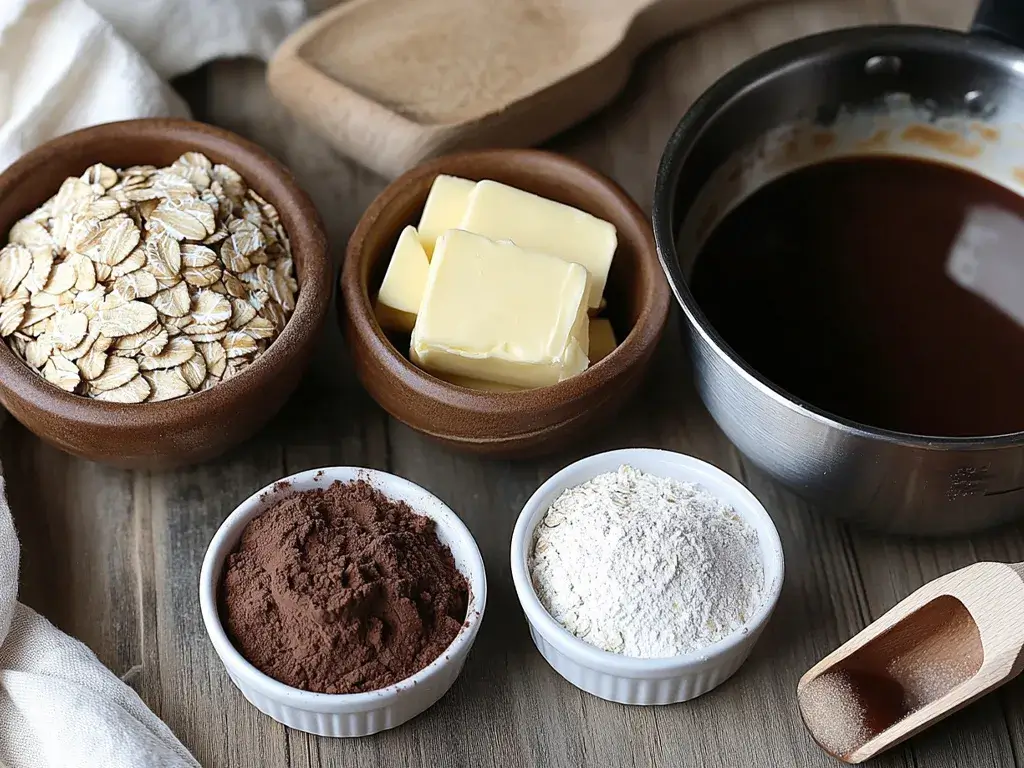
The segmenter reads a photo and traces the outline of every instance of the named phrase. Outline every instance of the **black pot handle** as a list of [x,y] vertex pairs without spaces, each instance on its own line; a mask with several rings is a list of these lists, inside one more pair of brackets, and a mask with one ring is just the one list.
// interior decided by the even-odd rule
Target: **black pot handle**
[[970,33],[997,39],[1015,46],[1024,49],[1024,0],[982,0],[975,15]]

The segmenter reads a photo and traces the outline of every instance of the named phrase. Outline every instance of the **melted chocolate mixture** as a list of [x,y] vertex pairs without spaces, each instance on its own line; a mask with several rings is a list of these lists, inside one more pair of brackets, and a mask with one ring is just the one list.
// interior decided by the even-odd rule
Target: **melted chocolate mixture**
[[729,213],[712,234],[696,262],[691,284],[697,302],[730,347],[754,369],[790,394],[827,412],[875,427],[928,436],[984,436],[1024,430],[1024,199],[1007,189],[963,170],[925,161],[891,157],[839,159],[799,170],[767,184]]

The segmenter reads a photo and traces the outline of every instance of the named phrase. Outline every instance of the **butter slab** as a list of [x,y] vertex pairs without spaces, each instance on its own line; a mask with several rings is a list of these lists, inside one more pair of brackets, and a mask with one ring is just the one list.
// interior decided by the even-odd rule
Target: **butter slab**
[[411,332],[414,326],[426,283],[429,266],[429,261],[413,226],[407,226],[400,234],[377,297],[376,314],[381,326],[389,330]]
[[476,184],[468,196],[468,205],[458,228],[498,240],[509,239],[521,248],[546,253],[584,266],[590,274],[591,285],[588,303],[593,309],[600,306],[610,267],[617,245],[617,234],[614,225],[575,208],[494,181],[484,180]]
[[471,193],[476,186],[476,182],[458,177],[443,174],[436,177],[429,192],[417,229],[420,241],[429,259],[433,253],[436,239],[447,230],[457,228],[465,213]]
[[410,356],[414,363],[439,375],[453,375],[521,387],[547,386],[584,371],[589,365],[588,273],[581,265],[460,230],[448,230],[438,239],[427,277],[426,286],[411,340]]

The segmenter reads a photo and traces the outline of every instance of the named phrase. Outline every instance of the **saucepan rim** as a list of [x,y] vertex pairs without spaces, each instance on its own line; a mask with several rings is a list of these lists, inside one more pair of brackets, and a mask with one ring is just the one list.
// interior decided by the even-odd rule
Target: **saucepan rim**
[[996,435],[963,437],[918,435],[870,426],[824,410],[786,392],[743,361],[718,333],[696,303],[678,261],[674,215],[677,186],[683,169],[713,118],[733,101],[758,86],[763,77],[826,55],[831,56],[851,47],[862,49],[873,45],[886,46],[886,52],[894,52],[892,48],[925,48],[951,56],[982,56],[1012,72],[1024,66],[1024,53],[1019,49],[994,39],[931,27],[878,25],[837,30],[806,36],[767,50],[729,71],[706,90],[685,113],[668,141],[657,170],[652,220],[658,256],[670,287],[690,325],[731,369],[759,391],[781,405],[820,424],[862,437],[925,450],[989,450],[1022,444],[1024,431]]

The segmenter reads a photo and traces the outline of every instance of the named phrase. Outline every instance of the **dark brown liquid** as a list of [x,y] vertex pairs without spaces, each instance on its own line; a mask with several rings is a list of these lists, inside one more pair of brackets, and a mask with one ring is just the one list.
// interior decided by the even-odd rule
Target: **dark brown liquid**
[[822,410],[870,426],[928,436],[984,436],[1024,430],[1024,200],[1003,187],[962,170],[930,162],[898,158],[874,157],[837,160],[801,169],[767,184],[727,215],[712,234],[696,262],[691,286],[698,304],[726,343],[750,366],[786,392]]

